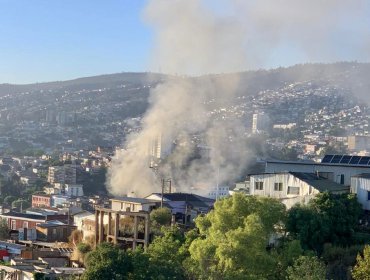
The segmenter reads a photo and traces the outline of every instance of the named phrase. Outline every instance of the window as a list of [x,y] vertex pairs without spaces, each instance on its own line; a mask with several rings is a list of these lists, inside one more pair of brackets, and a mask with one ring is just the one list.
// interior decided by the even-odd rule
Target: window
[[12,230],[16,230],[17,229],[16,226],[16,220],[12,220],[11,223],[11,228]]
[[340,184],[344,184],[344,174],[341,174],[340,179]]
[[367,194],[367,199],[370,200],[370,191],[368,191]]
[[28,223],[29,222],[25,221],[23,223],[23,228],[28,228]]
[[274,183],[274,191],[282,191],[283,189],[283,183]]
[[288,194],[299,195],[300,191],[299,187],[296,187],[288,186]]
[[263,190],[263,182],[255,182],[255,189],[258,190]]

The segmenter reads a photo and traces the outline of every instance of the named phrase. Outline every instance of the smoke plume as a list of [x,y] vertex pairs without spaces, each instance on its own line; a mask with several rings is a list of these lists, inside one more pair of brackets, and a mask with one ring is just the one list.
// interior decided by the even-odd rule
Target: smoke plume
[[[289,46],[308,60],[328,60],[341,58],[341,54],[351,48],[357,54],[363,46],[363,39],[353,36],[353,29],[357,27],[345,25],[352,19],[364,16],[366,1],[330,0],[326,1],[312,0],[260,0],[256,1],[234,0],[223,1],[189,0],[150,0],[144,13],[144,19],[153,28],[155,36],[155,46],[153,51],[152,68],[168,74],[166,80],[151,90],[150,106],[142,121],[142,129],[139,133],[130,135],[127,140],[125,149],[117,153],[113,160],[109,174],[108,187],[113,194],[121,195],[133,192],[140,197],[155,192],[160,192],[159,178],[171,178],[177,191],[194,191],[211,187],[235,179],[241,172],[247,163],[253,147],[246,147],[244,126],[240,118],[233,118],[222,113],[236,104],[236,96],[240,89],[240,78],[238,74],[232,74],[220,76],[207,74],[214,73],[233,73],[267,64],[274,59],[275,50]],[[161,142],[161,159],[157,167],[150,155],[153,150],[153,142]],[[344,36],[351,33],[353,45],[332,48],[344,38],[337,38],[338,34]],[[367,34],[368,30],[355,33],[359,36]]]

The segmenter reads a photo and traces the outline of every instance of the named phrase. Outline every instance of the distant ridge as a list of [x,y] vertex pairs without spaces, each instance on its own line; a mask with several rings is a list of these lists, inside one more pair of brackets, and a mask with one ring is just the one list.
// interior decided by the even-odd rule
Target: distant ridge
[[[266,70],[247,71],[238,73],[211,74],[193,78],[198,80],[207,79],[226,79],[231,76],[240,75],[240,88],[242,92],[247,91],[251,93],[268,88],[274,88],[289,83],[312,80],[316,82],[334,82],[341,86],[348,86],[352,88],[360,87],[370,89],[370,63],[346,62],[337,62],[328,64],[318,63],[300,64],[289,67]],[[109,88],[125,83],[141,85],[150,82],[155,83],[159,82],[169,75],[155,73],[125,72],[123,73],[108,74],[88,77],[77,78],[72,80],[18,85],[14,84],[0,84],[0,96],[19,92],[45,90],[66,90],[101,88]]]

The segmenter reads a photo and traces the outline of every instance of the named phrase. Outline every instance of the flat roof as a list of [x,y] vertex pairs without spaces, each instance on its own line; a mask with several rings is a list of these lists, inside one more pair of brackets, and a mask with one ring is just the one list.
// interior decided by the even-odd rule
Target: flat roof
[[156,203],[159,201],[148,199],[143,198],[129,197],[115,197],[117,198],[113,198],[109,200],[114,201],[128,202],[138,204],[151,204]]
[[281,164],[286,164],[303,165],[320,166],[324,166],[343,167],[347,167],[366,168],[370,168],[370,166],[366,165],[350,164],[341,164],[331,163],[327,163],[304,161],[290,161],[272,160],[268,160],[267,159],[266,164],[272,163]]
[[10,211],[11,212],[1,214],[0,216],[4,217],[13,218],[27,219],[30,220],[44,221],[46,220],[46,216],[43,215],[29,214],[22,213]]

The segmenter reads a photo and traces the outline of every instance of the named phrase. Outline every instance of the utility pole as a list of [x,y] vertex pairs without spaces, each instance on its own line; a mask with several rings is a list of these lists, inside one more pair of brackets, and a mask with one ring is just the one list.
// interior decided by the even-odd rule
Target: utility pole
[[162,178],[162,182],[161,193],[161,208],[163,208],[163,202],[164,188],[165,180],[166,179]]

